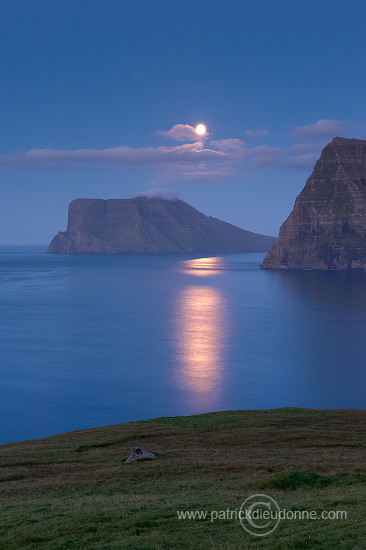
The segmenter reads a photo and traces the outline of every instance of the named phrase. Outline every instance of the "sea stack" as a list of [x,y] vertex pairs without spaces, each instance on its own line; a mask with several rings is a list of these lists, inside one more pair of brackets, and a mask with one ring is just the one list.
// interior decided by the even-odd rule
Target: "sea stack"
[[276,238],[250,232],[212,217],[208,217],[181,200],[170,200],[159,198],[138,197],[133,199],[76,199],[69,204],[68,224],[66,232],[59,232],[53,239],[48,248],[48,253],[75,254],[140,254],[163,253],[213,254],[237,252],[267,251],[276,240]]
[[366,270],[366,140],[335,137],[323,150],[306,185],[297,198],[293,210],[280,229],[278,243],[273,245],[265,257],[262,268],[276,270]]

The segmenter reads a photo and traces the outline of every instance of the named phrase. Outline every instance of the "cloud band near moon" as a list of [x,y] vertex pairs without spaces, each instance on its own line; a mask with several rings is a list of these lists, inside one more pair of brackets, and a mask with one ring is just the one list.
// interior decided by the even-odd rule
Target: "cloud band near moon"
[[[170,167],[173,176],[179,173],[188,175],[191,181],[195,174],[200,177],[221,176],[223,180],[230,175],[239,175],[241,166],[250,164],[255,168],[287,168],[310,169],[319,155],[322,147],[326,144],[325,138],[344,127],[343,121],[320,120],[311,125],[298,126],[289,132],[293,139],[302,138],[310,140],[303,143],[293,144],[286,148],[273,147],[268,145],[248,145],[241,138],[218,139],[212,140],[209,131],[200,137],[197,133],[196,128],[188,124],[177,124],[168,130],[159,130],[155,133],[161,138],[181,142],[176,145],[162,145],[137,148],[124,145],[103,149],[58,150],[54,149],[33,149],[26,152],[0,156],[0,167],[8,167],[24,169],[72,170],[115,169],[119,170],[147,166],[164,167],[165,175]],[[243,131],[243,134],[264,139],[270,132],[265,129]]]

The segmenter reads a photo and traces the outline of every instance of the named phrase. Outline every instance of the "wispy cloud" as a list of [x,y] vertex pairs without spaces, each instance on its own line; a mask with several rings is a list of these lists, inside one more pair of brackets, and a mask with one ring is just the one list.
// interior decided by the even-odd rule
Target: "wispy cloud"
[[204,148],[202,141],[170,147],[161,146],[157,147],[134,148],[127,146],[123,146],[106,149],[82,149],[73,151],[46,149],[34,149],[27,152],[4,156],[0,156],[0,166],[16,166],[22,168],[55,168],[72,169],[82,167],[86,168],[115,166],[160,164],[176,162],[189,163],[208,161],[225,161],[228,156],[226,152]]
[[246,135],[257,137],[260,136],[265,136],[269,134],[269,130],[264,128],[255,130],[250,129],[245,132]]
[[305,143],[299,144],[286,148],[280,148],[265,146],[265,145],[255,147],[246,151],[247,156],[252,157],[256,167],[279,168],[283,169],[288,168],[311,169],[316,161],[319,157],[321,150],[324,145],[324,142],[317,142],[315,143]]
[[181,199],[183,198],[182,193],[176,190],[169,189],[162,187],[164,188],[153,188],[148,190],[144,190],[140,192],[135,194],[135,197],[139,197],[144,196],[142,197],[157,198],[161,198],[169,200]]
[[227,182],[231,179],[240,175],[237,166],[228,163],[224,164],[211,162],[209,163],[179,165],[167,165],[161,168],[155,175],[151,183],[152,185],[167,186],[185,184],[183,185],[198,184],[221,184]]
[[137,148],[124,145],[106,149],[81,149],[75,150],[33,149],[27,152],[0,156],[0,167],[14,167],[24,169],[73,170],[108,169],[113,168],[118,170],[149,168],[152,172],[152,177],[155,188],[176,183],[223,183],[230,178],[238,177],[243,178],[250,168],[301,169],[308,169],[312,168],[326,142],[322,137],[327,132],[334,134],[335,129],[339,129],[340,121],[323,120],[308,126],[296,127],[292,132],[299,136],[304,133],[306,140],[315,132],[316,139],[286,147],[275,147],[267,145],[248,147],[243,140],[236,138],[213,140],[198,138],[194,128],[187,124],[176,124],[170,130],[157,132],[159,135],[183,142],[170,146],[152,146]]
[[342,132],[344,128],[346,123],[343,121],[328,119],[321,119],[314,123],[303,126],[298,126],[293,129],[291,133],[296,136],[305,139],[309,139],[327,137],[334,137]]
[[188,141],[193,142],[197,140],[197,133],[194,127],[190,125],[186,124],[175,124],[172,128],[166,131],[164,130],[159,130],[155,133],[160,136],[167,137],[174,140],[179,141],[183,141],[181,142]]
[[211,141],[209,145],[215,149],[226,152],[242,150],[245,146],[245,142],[240,139],[236,138],[231,138],[233,139],[227,139]]
[[121,169],[135,166],[168,166],[171,172],[176,173],[178,169],[184,177],[193,177],[193,175],[223,177],[229,174],[229,164],[233,167],[246,162],[252,159],[256,167],[270,167],[283,168],[287,167],[310,168],[317,158],[324,143],[322,142],[298,144],[288,148],[280,148],[263,145],[251,148],[246,147],[243,141],[236,138],[212,141],[206,146],[200,141],[169,147],[164,146],[154,147],[135,148],[124,146],[106,149],[81,149],[72,151],[48,149],[34,149],[27,152],[4,156],[0,156],[0,166],[16,167],[24,169],[48,169],[65,170],[107,168],[114,168]]

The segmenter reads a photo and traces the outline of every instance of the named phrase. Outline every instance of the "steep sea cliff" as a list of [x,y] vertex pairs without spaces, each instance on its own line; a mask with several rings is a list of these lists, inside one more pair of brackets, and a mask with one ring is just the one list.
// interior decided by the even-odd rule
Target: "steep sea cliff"
[[297,198],[293,210],[280,229],[278,244],[273,245],[264,260],[262,268],[280,270],[288,269],[343,270],[366,270],[366,141],[336,137],[323,150],[320,158],[316,163],[313,171],[304,188]]

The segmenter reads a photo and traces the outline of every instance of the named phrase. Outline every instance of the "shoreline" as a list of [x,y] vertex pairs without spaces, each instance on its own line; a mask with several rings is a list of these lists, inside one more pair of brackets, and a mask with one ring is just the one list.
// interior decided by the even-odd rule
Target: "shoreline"
[[238,409],[230,410],[212,411],[190,415],[163,416],[137,420],[132,420],[125,422],[96,426],[57,433],[40,437],[8,442],[0,443],[0,449],[6,445],[13,445],[32,442],[33,441],[41,441],[57,437],[79,434],[94,430],[98,430],[119,427],[127,425],[157,421],[165,421],[171,419],[182,419],[199,417],[209,415],[216,415],[228,413],[249,413],[274,412],[285,411],[290,413],[291,411],[334,412],[366,412],[366,409],[349,409],[345,408],[327,409],[318,408],[294,407],[281,407],[270,409]]

